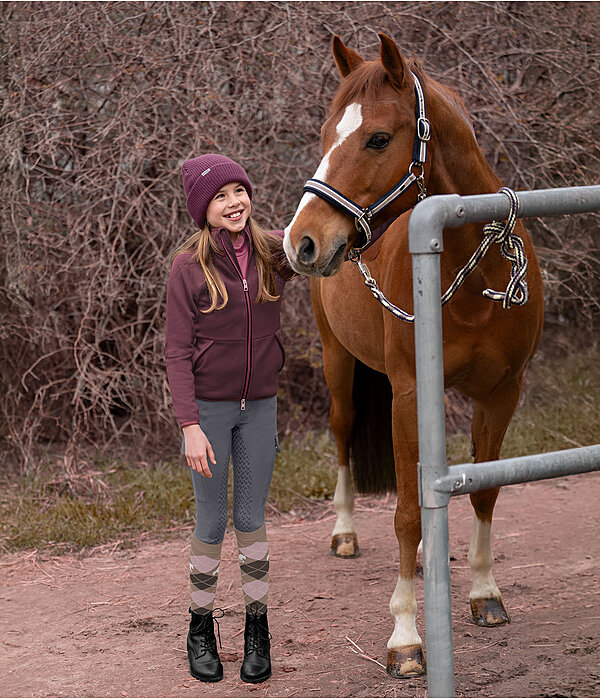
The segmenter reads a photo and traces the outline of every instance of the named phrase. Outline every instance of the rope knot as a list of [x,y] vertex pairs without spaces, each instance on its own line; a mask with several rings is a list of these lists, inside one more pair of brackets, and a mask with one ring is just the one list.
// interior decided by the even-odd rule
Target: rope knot
[[517,219],[519,204],[517,196],[511,189],[503,187],[498,192],[506,195],[511,203],[507,222],[495,221],[485,226],[483,232],[487,241],[499,243],[501,252],[504,258],[511,262],[511,277],[504,293],[488,289],[484,290],[482,294],[487,298],[498,301],[502,301],[503,308],[507,309],[514,305],[521,306],[527,303],[529,295],[528,288],[525,278],[528,264],[522,239],[513,232]]

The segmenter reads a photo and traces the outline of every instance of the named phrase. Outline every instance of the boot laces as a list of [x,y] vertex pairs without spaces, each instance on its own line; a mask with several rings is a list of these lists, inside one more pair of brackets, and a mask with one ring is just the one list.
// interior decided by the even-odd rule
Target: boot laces
[[214,637],[214,629],[212,635],[210,635],[211,625],[212,620],[217,623],[217,634],[219,642],[219,646],[222,650],[222,645],[220,635],[219,619],[223,617],[225,613],[221,608],[217,608],[203,616],[202,622],[199,626],[192,630],[192,633],[201,635],[197,642],[198,647],[200,651],[207,651],[205,650],[216,652],[216,640]]
[[268,629],[263,625],[259,619],[258,606],[254,601],[249,608],[250,615],[246,639],[247,649],[247,653],[257,652],[261,656],[266,657],[268,653],[267,648],[267,643],[273,638]]

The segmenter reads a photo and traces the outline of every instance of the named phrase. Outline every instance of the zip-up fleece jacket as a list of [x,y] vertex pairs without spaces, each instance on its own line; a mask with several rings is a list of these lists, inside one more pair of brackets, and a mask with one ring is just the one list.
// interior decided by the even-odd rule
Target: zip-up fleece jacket
[[[198,409],[195,399],[210,400],[238,400],[244,410],[246,400],[273,397],[277,392],[277,377],[284,364],[285,355],[280,332],[280,301],[255,303],[258,291],[258,276],[250,237],[250,252],[246,277],[242,275],[229,234],[225,228],[211,231],[222,254],[213,254],[214,266],[227,288],[229,299],[225,308],[206,313],[199,311],[210,307],[210,298],[202,269],[193,259],[191,253],[181,253],[174,259],[167,286],[165,357],[169,385],[176,417],[181,427],[198,423]],[[278,248],[273,257],[276,287],[280,298],[287,280],[294,276],[282,249]],[[282,239],[284,231],[272,231],[274,235]]]

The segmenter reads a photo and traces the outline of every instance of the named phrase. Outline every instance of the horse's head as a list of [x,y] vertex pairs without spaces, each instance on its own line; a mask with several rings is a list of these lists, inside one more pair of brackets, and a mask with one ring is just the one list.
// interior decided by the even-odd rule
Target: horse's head
[[[365,62],[362,57],[345,46],[338,36],[333,39],[333,54],[343,79],[334,99],[329,117],[322,128],[324,156],[313,178],[326,183],[362,208],[371,205],[391,189],[411,168],[416,127],[415,85],[413,76],[395,44],[390,38],[380,33],[380,60]],[[311,192],[305,192],[293,219],[285,231],[284,248],[292,266],[298,273],[316,276],[330,276],[339,271],[346,252],[359,244],[360,236],[353,217]],[[414,206],[416,199],[416,187],[410,187],[373,219],[376,225]]]

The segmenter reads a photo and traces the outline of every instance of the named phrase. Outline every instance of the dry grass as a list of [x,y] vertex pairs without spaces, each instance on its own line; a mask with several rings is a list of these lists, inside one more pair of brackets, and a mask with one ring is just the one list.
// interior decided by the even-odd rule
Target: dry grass
[[[33,476],[14,476],[0,484],[0,551],[33,550],[56,552],[86,550],[110,543],[115,547],[128,547],[147,536],[164,537],[192,527],[194,512],[193,493],[187,467],[177,458],[154,465],[95,459],[94,468],[71,476],[65,475],[64,465],[48,458]],[[532,365],[525,401],[518,410],[508,431],[503,450],[504,457],[538,453],[596,443],[598,439],[600,407],[600,350],[597,346],[580,355]],[[267,509],[268,514],[286,518],[302,513],[322,516],[329,511],[337,474],[335,444],[328,431],[282,440],[282,453],[277,458]],[[470,438],[462,432],[448,437],[448,458],[450,463],[470,462]]]

